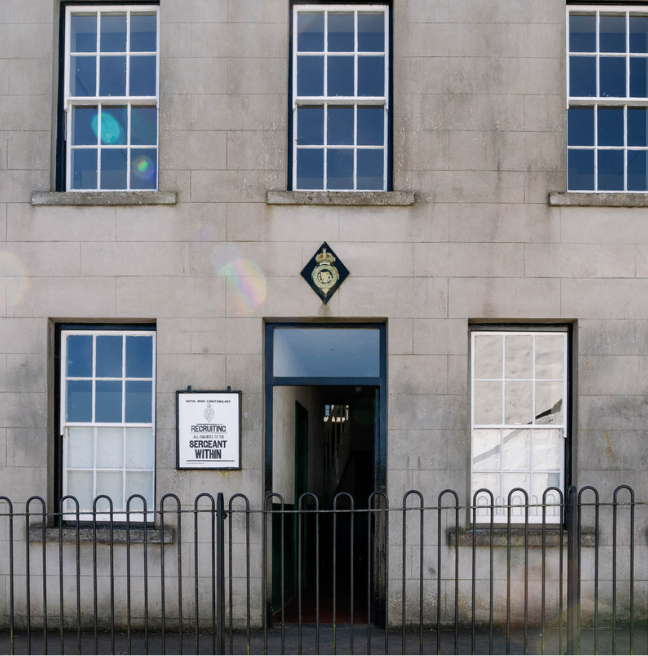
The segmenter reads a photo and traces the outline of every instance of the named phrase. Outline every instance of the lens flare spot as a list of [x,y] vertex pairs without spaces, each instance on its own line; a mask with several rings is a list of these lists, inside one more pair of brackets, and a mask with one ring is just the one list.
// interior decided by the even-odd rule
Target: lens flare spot
[[242,259],[236,259],[223,266],[217,274],[225,279],[237,311],[247,314],[262,304],[267,295],[267,281],[265,275],[256,263]]
[[[124,131],[118,120],[112,115],[106,112],[102,112],[101,123],[101,140],[103,144],[110,145],[121,145],[125,144],[125,138]],[[99,118],[98,114],[94,114],[91,121],[91,126],[94,133],[97,137],[99,134]]]
[[6,293],[8,306],[11,307],[18,305],[30,287],[27,267],[21,259],[14,253],[7,251],[0,251],[0,277],[7,278],[6,285]]
[[148,155],[142,155],[133,159],[132,166],[134,175],[139,179],[149,181],[153,179],[155,175],[155,168],[153,160]]

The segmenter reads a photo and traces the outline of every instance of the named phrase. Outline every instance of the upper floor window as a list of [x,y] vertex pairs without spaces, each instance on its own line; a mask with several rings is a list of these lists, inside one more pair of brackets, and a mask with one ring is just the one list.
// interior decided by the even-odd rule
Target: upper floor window
[[295,5],[293,12],[292,109],[293,113],[292,186],[293,190],[334,190],[339,191],[388,190],[388,146],[390,73],[389,68],[389,14],[386,5]]
[[579,6],[568,9],[569,31],[568,42],[568,190],[573,191],[624,192],[648,192],[648,8],[588,7]]
[[64,113],[66,142],[66,187],[67,191],[157,190],[158,150],[158,65],[159,36],[157,7],[149,5],[97,6],[78,5],[66,7],[65,31]]
[[[569,418],[567,404],[568,346],[566,330],[487,330],[473,329],[471,337],[471,378],[472,494],[481,489],[490,489],[496,506],[507,506],[509,494],[516,489],[522,489],[527,493],[530,505],[529,522],[541,522],[543,497],[547,488],[564,489],[565,440]],[[558,522],[561,515],[558,492],[548,492],[546,522]],[[494,521],[507,522],[507,510],[500,507],[495,510]],[[524,508],[513,508],[512,521],[525,521]],[[485,507],[477,512],[478,521],[490,521],[490,511]],[[512,505],[524,504],[524,493],[513,492]],[[476,504],[483,506],[491,505],[488,495],[480,494]]]

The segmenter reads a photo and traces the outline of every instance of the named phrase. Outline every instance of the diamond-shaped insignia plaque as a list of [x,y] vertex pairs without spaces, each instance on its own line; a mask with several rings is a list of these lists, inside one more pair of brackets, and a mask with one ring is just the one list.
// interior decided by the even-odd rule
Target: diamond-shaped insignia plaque
[[315,292],[322,300],[325,305],[332,297],[349,275],[349,271],[335,254],[325,241],[313,257],[302,270],[301,274]]

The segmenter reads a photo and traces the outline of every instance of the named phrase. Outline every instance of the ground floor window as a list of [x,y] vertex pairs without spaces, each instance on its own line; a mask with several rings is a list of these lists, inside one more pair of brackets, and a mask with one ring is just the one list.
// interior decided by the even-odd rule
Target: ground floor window
[[[471,390],[472,494],[483,488],[492,491],[496,505],[506,505],[510,491],[520,488],[527,492],[530,504],[541,504],[545,490],[552,487],[563,491],[565,470],[565,444],[568,422],[567,394],[568,330],[487,330],[474,328],[471,334]],[[530,522],[542,522],[542,508],[530,508]],[[547,521],[559,522],[560,510],[556,507],[547,509]],[[512,512],[512,521],[524,521],[524,510],[515,508]],[[495,511],[495,521],[507,521],[507,513],[504,508]],[[485,508],[478,512],[478,521],[489,521],[491,512]],[[511,499],[514,504],[524,504],[524,495],[517,491]],[[487,494],[479,494],[478,505],[491,505]],[[559,497],[558,493],[548,493],[547,503],[555,503]]]
[[[94,500],[103,494],[111,498],[115,513],[125,513],[128,498],[136,494],[144,498],[150,510],[154,504],[155,442],[155,330],[67,329],[61,331],[60,417],[62,492],[77,499],[81,513],[92,513]],[[108,500],[100,499],[96,508],[103,516],[109,509]],[[75,512],[76,504],[70,499],[65,501],[63,513]],[[141,501],[133,500],[130,509],[142,511]],[[132,520],[143,520],[142,513],[131,515]],[[114,519],[125,519],[125,515],[116,515]]]

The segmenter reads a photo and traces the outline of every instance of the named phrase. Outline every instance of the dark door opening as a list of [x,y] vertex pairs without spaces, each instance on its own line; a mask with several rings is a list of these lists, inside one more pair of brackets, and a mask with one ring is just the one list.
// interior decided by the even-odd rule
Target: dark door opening
[[[333,513],[314,514],[317,503],[320,510],[348,510],[351,506],[350,495],[356,509],[367,510],[369,497],[376,488],[375,471],[375,444],[377,435],[378,399],[377,388],[373,386],[322,386],[285,386],[275,388],[273,413],[275,430],[273,444],[274,480],[285,501],[283,521],[283,553],[281,546],[281,516],[273,517],[273,590],[272,609],[275,621],[282,619],[281,568],[283,560],[283,615],[286,622],[298,622],[300,614],[303,623],[315,623],[317,607],[317,574],[319,570],[319,619],[323,624],[333,621],[334,581],[336,597],[336,622],[347,623],[351,620],[351,596],[353,596],[353,621],[359,623],[367,623],[368,560],[374,557],[375,541],[370,539],[367,512],[357,514],[339,513],[334,521]],[[334,550],[337,563],[333,567]]]

